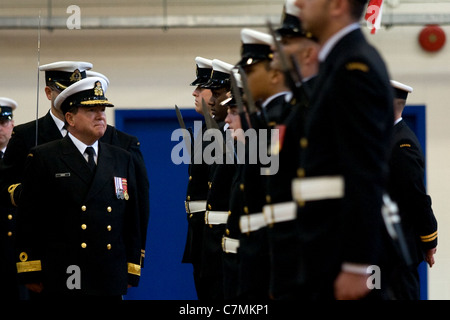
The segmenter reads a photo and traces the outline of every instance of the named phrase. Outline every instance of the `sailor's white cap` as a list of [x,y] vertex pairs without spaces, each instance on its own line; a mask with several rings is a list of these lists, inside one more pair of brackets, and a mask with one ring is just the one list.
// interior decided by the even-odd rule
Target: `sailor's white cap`
[[224,87],[230,87],[230,76],[234,65],[228,63],[218,59],[213,59],[212,62],[213,72],[212,70],[211,76],[208,82],[201,86],[207,88],[214,89]]
[[394,89],[394,92],[395,98],[404,99],[406,99],[408,94],[414,91],[412,87],[402,83],[394,80],[390,80],[391,85]]
[[210,59],[204,58],[199,56],[195,58],[196,65],[200,68],[207,68],[212,69],[212,60]]
[[286,0],[285,5],[285,13],[294,16],[299,17],[300,13],[300,9],[299,7],[295,5],[296,0]]
[[40,66],[39,69],[41,71],[45,71],[46,82],[47,86],[54,85],[60,90],[65,90],[69,86],[74,83],[86,77],[86,71],[91,69],[93,67],[92,63],[80,61],[59,61]]
[[12,120],[13,116],[13,112],[12,111],[16,109],[18,105],[16,101],[12,99],[5,97],[0,97],[0,120]]
[[73,84],[59,94],[54,102],[55,107],[61,110],[65,114],[72,106],[85,106],[102,105],[108,107],[113,107],[114,105],[108,101],[105,95],[108,85],[105,79],[101,77],[88,77]]
[[73,71],[78,70],[81,72],[92,69],[93,68],[93,64],[88,62],[78,61],[57,61],[59,62],[48,63],[50,64],[41,65],[39,68],[40,71],[54,71],[75,72]]
[[241,39],[242,43],[241,52],[241,60],[236,64],[242,66],[250,65],[262,60],[271,60],[273,57],[273,52],[271,48],[273,41],[273,37],[266,33],[251,29],[247,28],[243,28],[241,31]]
[[241,31],[241,39],[244,44],[258,44],[269,45],[269,46],[273,44],[273,37],[269,34],[252,29],[247,28],[243,28]]
[[[87,77],[100,77],[104,79],[106,81],[107,85],[108,87],[110,83],[110,82],[108,78],[103,74],[95,71],[89,70],[87,70],[86,73]],[[105,91],[107,90],[105,89],[104,89]]]
[[212,60],[201,57],[200,58],[199,56],[195,58],[196,66],[196,79],[189,85],[194,86],[202,85],[206,83],[207,83],[210,78],[212,69]]
[[0,107],[8,107],[14,110],[16,109],[18,105],[16,101],[12,99],[5,97],[0,97]]

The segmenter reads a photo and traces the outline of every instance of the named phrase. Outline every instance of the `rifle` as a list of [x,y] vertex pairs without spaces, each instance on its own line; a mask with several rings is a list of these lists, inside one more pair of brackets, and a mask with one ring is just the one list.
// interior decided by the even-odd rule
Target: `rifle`
[[177,116],[178,121],[181,128],[184,129],[183,132],[183,139],[185,142],[189,155],[190,157],[191,155],[192,137],[193,136],[187,137],[186,134],[186,127],[183,118],[179,109],[177,105],[175,103],[175,108]]
[[397,246],[404,261],[407,266],[411,266],[412,262],[404,235],[399,214],[398,213],[398,207],[396,203],[392,201],[388,195],[384,193],[383,197],[382,214],[385,224],[387,230],[390,236],[394,242]]
[[232,73],[230,78],[231,80],[231,86],[232,94],[233,96],[236,101],[236,103],[241,120],[242,129],[245,131],[249,128],[249,124],[247,120],[246,114],[247,114],[245,110],[244,109],[244,105],[240,89],[237,84],[237,82],[234,73]]

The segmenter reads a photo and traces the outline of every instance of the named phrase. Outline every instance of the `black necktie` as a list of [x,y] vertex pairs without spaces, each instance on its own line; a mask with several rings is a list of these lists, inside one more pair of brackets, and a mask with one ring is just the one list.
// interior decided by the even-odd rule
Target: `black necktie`
[[2,159],[4,154],[3,151],[0,151],[0,159]]
[[95,151],[93,147],[87,147],[84,152],[88,154],[88,165],[92,172],[93,170],[94,172],[96,165],[94,159],[94,155]]

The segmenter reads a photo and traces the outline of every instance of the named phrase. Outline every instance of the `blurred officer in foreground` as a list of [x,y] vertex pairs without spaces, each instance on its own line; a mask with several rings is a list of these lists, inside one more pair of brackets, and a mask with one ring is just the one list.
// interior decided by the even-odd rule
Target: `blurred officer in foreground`
[[[16,211],[12,208],[2,204],[0,207],[0,272],[2,285],[2,289],[0,295],[0,300],[18,300],[23,297],[20,296],[23,290],[20,290],[17,280],[16,264],[15,257],[16,219]],[[17,102],[9,98],[4,97],[0,97],[0,162],[1,162],[9,140],[11,136],[14,125],[13,112],[17,107]]]
[[399,267],[393,275],[390,283],[391,297],[397,300],[420,300],[420,288],[418,266],[424,259],[431,268],[435,262],[434,257],[437,245],[437,222],[431,206],[431,197],[427,195],[424,181],[425,175],[425,160],[421,146],[416,136],[403,119],[402,115],[408,95],[413,91],[411,87],[397,81],[391,80],[391,84],[394,89],[394,131],[391,154],[389,163],[390,167],[389,186],[388,190],[392,200],[397,202],[403,230],[409,250],[409,255],[412,260],[412,265],[405,266],[403,261],[397,258],[395,261]]
[[[279,141],[272,141],[272,152],[278,152],[279,158],[279,169],[277,173],[266,177],[266,204],[264,208],[264,214],[270,226],[268,231],[271,260],[271,271],[270,292],[272,299],[296,299],[300,293],[301,280],[299,276],[299,233],[297,219],[296,204],[292,197],[292,179],[297,177],[297,170],[299,166],[302,139],[305,135],[304,123],[308,114],[310,105],[309,96],[312,91],[318,70],[318,56],[319,46],[316,40],[303,30],[298,16],[300,10],[294,5],[295,0],[287,0],[284,6],[282,24],[276,31],[282,45],[283,53],[288,61],[292,58],[296,59],[299,70],[295,70],[303,80],[300,88],[291,88],[289,105],[291,109],[287,117],[279,124],[275,128],[279,130]],[[281,70],[280,53],[275,51],[272,66]],[[296,64],[291,67],[296,69]],[[288,73],[285,77],[292,75]]]
[[55,99],[55,104],[65,116],[68,133],[64,138],[32,148],[28,157],[23,184],[23,201],[19,207],[18,236],[19,260],[17,264],[17,273],[30,290],[41,293],[44,298],[52,299],[101,300],[120,300],[130,286],[137,286],[139,281],[141,255],[140,218],[133,160],[130,153],[120,148],[98,141],[106,130],[105,107],[113,107],[104,94],[108,83],[101,77],[89,77],[70,86]]
[[[191,160],[188,170],[189,177],[187,187],[185,203],[188,224],[187,237],[182,262],[193,264],[193,275],[198,299],[203,300],[208,298],[204,294],[203,287],[207,285],[201,282],[200,274],[201,266],[201,253],[204,224],[204,216],[206,209],[206,202],[208,190],[209,171],[209,167],[203,160],[197,164],[195,160],[198,156],[202,156],[204,148],[208,145],[208,141],[203,141],[202,138],[207,128],[204,122],[201,131],[195,137],[195,132],[191,132],[192,136],[191,143]],[[211,98],[211,90],[202,87],[210,78],[212,70],[212,60],[201,57],[196,57],[196,78],[190,85],[195,87],[192,93],[194,97],[195,107],[196,112],[203,115],[202,103],[202,99],[207,103]],[[195,141],[196,139],[199,147],[197,149]]]
[[368,284],[370,266],[379,264],[384,253],[383,240],[384,225],[381,213],[382,196],[387,184],[388,158],[393,119],[393,98],[388,73],[384,62],[376,50],[368,44],[360,28],[359,22],[368,2],[364,0],[344,0],[338,1],[316,0],[297,0],[296,4],[300,9],[300,19],[304,29],[318,39],[321,49],[319,53],[320,68],[311,98],[311,110],[306,123],[306,137],[302,144],[301,174],[305,177],[294,179],[293,192],[298,205],[297,217],[299,221],[301,275],[305,285],[305,299],[315,300],[344,299],[359,299],[379,296],[379,290],[371,290]]

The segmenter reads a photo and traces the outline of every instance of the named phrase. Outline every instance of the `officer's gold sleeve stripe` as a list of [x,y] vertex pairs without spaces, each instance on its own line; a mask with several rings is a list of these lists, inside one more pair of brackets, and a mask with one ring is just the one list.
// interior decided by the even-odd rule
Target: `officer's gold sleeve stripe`
[[19,273],[31,272],[36,271],[41,271],[42,269],[40,260],[35,260],[33,261],[29,261],[17,262],[16,265],[18,274]]
[[429,235],[424,236],[420,236],[422,242],[430,242],[436,239],[437,237],[437,231]]
[[141,275],[141,266],[137,264],[129,263],[128,264],[128,273],[139,276]]

